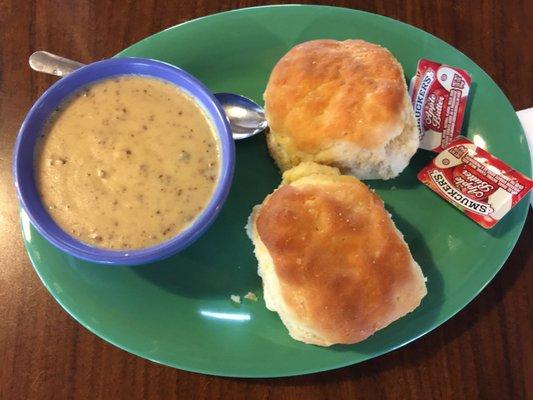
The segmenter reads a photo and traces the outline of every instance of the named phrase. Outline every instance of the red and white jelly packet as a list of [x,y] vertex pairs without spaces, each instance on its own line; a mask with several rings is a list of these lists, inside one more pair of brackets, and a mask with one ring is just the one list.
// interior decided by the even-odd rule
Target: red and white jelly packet
[[460,135],[468,95],[472,80],[469,74],[464,70],[424,59],[420,59],[418,63],[416,76],[411,81],[410,92],[420,136],[420,148],[440,152],[445,147],[456,137]]
[[467,216],[485,228],[491,228],[526,195],[533,186],[533,181],[465,138],[458,137],[433,159],[433,161],[419,172],[418,179],[447,201],[464,212]]

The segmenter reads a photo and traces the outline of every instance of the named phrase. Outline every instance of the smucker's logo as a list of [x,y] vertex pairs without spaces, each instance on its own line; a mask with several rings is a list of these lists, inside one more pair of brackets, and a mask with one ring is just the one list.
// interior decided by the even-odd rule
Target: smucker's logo
[[455,188],[439,170],[433,170],[429,172],[429,176],[437,186],[437,187],[443,195],[454,203],[463,207],[479,215],[489,215],[494,212],[493,208],[488,204],[471,199]]
[[415,116],[419,130],[419,136],[421,139],[424,133],[422,116],[425,102],[428,94],[428,90],[431,85],[435,80],[435,73],[432,69],[428,69],[423,77],[415,98],[414,109]]

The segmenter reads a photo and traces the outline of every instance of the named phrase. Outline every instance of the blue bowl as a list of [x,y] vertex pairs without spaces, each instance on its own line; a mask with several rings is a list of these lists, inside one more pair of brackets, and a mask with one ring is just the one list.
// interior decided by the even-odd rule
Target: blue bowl
[[[203,234],[217,216],[227,196],[232,182],[235,159],[235,147],[228,121],[220,104],[213,95],[200,81],[181,69],[163,62],[141,58],[116,58],[93,63],[79,69],[55,83],[36,101],[23,122],[15,144],[13,168],[14,179],[17,193],[21,206],[27,213],[31,222],[42,236],[63,251],[78,258],[99,263],[117,265],[132,265],[152,262],[170,256],[191,244]],[[139,75],[157,78],[174,84],[195,98],[211,120],[216,132],[220,146],[221,169],[219,178],[212,197],[203,211],[190,226],[169,240],[154,246],[136,250],[118,251],[99,248],[89,245],[68,234],[55,223],[42,204],[34,180],[34,152],[36,141],[52,113],[61,103],[83,87],[94,82],[117,75]]]

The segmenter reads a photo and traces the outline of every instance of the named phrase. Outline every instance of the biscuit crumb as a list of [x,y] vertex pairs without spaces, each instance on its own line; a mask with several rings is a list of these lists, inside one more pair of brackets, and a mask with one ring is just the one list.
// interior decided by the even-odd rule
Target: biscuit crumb
[[253,301],[257,301],[258,299],[256,295],[252,292],[248,292],[244,297],[246,299]]

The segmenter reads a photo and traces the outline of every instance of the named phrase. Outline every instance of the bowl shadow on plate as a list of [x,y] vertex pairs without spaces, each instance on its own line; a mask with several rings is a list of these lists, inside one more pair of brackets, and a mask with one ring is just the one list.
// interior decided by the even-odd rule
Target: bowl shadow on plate
[[441,307],[444,301],[444,281],[433,260],[430,252],[420,232],[404,219],[395,213],[394,209],[387,207],[398,229],[402,232],[415,260],[421,267],[423,273],[427,280],[427,288],[428,292],[417,309],[391,324],[360,343],[353,345],[335,345],[328,348],[334,351],[345,352],[353,352],[363,354],[375,354],[377,349],[393,347],[396,340],[393,339],[400,337],[400,343],[411,337],[412,333],[411,325],[416,325],[416,330],[420,335],[432,328],[434,322],[439,315]]
[[257,267],[252,244],[245,232],[245,225],[254,205],[260,203],[279,183],[281,179],[279,174],[268,155],[264,138],[259,135],[237,144],[235,173],[231,190],[227,200],[215,222],[199,240],[181,252],[164,260],[132,268],[132,271],[144,279],[165,290],[185,297],[203,299],[228,299],[231,294],[243,295],[250,291],[257,292],[261,287],[261,282],[257,274]]

